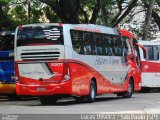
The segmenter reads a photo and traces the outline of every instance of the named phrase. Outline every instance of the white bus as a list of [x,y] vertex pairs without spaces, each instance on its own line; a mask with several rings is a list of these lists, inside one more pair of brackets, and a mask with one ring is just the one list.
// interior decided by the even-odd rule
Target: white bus
[[16,89],[18,95],[26,95],[39,96],[42,104],[52,103],[57,101],[57,99],[67,96],[73,96],[77,99],[82,98],[86,98],[90,102],[94,102],[96,95],[100,94],[111,93],[115,93],[124,97],[131,97],[133,92],[141,89],[140,83],[141,79],[141,74],[136,62],[136,57],[134,53],[134,48],[130,39],[125,38],[125,36],[122,40],[118,30],[110,27],[88,24],[53,24],[50,23],[46,24],[35,24],[25,25],[17,27],[16,31],[15,44],[15,72],[17,80]]
[[151,89],[149,88],[160,88],[160,42],[156,41],[139,41],[139,43],[143,45],[146,49],[146,58],[144,58],[143,52],[141,49],[140,52],[141,63],[142,77],[142,84],[143,90],[148,91]]

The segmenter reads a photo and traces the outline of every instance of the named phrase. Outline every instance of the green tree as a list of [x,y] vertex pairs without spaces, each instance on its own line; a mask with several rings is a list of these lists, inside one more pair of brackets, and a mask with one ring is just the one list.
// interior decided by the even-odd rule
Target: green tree
[[49,7],[50,7],[53,12],[54,10],[54,12],[63,23],[91,23],[96,24],[96,23],[105,25],[114,26],[114,27],[116,26],[125,19],[125,18],[136,5],[136,4],[138,0],[130,0],[125,7],[123,6],[124,2],[124,0],[111,0],[113,1],[105,0],[38,0],[40,1],[43,3],[44,3]]
[[38,0],[41,1],[43,3],[44,3],[50,7],[60,19],[61,21],[59,22],[68,23],[96,23],[97,17],[98,17],[98,13],[100,9],[100,0]]
[[0,30],[4,28],[12,26],[11,25],[10,18],[9,18],[4,10],[5,6],[11,1],[9,0],[0,0],[0,19],[1,17],[0,22]]
[[7,13],[12,16],[12,17],[17,23],[22,24],[32,23],[36,23],[40,22],[41,15],[42,17],[44,13],[43,14],[42,9],[43,8],[41,2],[40,2],[37,0],[32,0],[34,1],[28,0],[18,0],[16,1],[12,0],[10,7],[11,10]]

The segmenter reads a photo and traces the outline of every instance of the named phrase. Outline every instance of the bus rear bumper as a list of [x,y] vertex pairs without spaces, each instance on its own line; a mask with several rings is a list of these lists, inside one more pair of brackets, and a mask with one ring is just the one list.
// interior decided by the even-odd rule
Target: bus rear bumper
[[70,94],[71,96],[72,92],[72,88],[70,82],[66,82],[64,83],[57,84],[43,85],[28,85],[24,84],[16,83],[16,93],[19,95],[23,95],[38,96],[45,96],[61,94]]
[[14,84],[5,84],[7,83],[3,84],[5,83],[0,83],[0,94],[8,95],[9,94],[15,94],[16,92],[16,85]]

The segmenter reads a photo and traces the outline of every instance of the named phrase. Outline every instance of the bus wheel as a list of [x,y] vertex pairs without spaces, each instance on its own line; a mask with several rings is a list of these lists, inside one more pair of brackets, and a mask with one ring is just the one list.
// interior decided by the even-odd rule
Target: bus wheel
[[134,86],[132,80],[130,80],[128,88],[128,91],[124,93],[123,92],[123,96],[122,94],[123,98],[128,98],[132,97],[133,92],[134,90]]
[[57,102],[57,98],[51,97],[47,96],[49,97],[45,96],[44,97],[40,97],[40,101],[42,105],[48,105],[55,104]]
[[96,93],[96,86],[94,81],[91,81],[90,88],[90,92],[88,97],[87,98],[87,102],[92,103],[95,101]]

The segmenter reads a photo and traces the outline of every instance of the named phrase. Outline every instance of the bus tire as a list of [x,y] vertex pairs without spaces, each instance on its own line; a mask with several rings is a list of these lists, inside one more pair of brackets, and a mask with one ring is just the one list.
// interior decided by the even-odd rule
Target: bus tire
[[57,102],[57,98],[50,97],[44,96],[46,97],[40,97],[40,101],[42,105],[51,105],[56,103]]
[[87,102],[92,103],[95,101],[96,93],[96,86],[94,81],[91,81],[90,88],[90,92],[88,97],[87,98]]
[[128,91],[124,93],[123,93],[122,97],[123,95],[123,98],[131,98],[134,90],[134,84],[132,80],[130,80],[128,88]]

